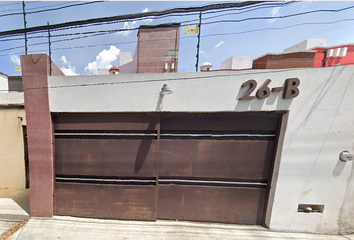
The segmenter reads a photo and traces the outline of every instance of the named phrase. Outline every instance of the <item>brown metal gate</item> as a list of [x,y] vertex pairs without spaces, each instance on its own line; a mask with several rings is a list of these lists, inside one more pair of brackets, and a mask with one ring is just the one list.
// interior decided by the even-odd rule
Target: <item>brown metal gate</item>
[[103,113],[99,114],[61,114],[53,115],[55,134],[55,171],[56,175],[55,192],[55,214],[103,218],[151,220],[155,218],[251,224],[262,224],[267,193],[270,180],[276,138],[281,115],[273,113],[198,113],[194,114],[176,113],[136,114]]

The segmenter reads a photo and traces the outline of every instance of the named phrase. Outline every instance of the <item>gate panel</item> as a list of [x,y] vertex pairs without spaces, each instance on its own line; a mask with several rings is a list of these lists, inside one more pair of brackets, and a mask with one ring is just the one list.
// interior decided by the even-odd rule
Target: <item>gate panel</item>
[[263,210],[266,193],[266,189],[238,188],[227,187],[197,186],[183,186],[175,185],[165,186],[161,185],[159,188],[159,199],[157,217],[164,219],[193,220],[200,221],[233,223],[252,224],[262,224]]
[[58,215],[71,215],[81,217],[88,217],[114,219],[129,219],[152,220],[156,220],[155,197],[155,186],[122,186],[95,184],[82,184],[60,183],[56,183],[55,188],[56,192],[55,197],[55,213]]
[[121,219],[156,220],[156,208],[157,194],[156,183],[157,171],[156,167],[158,156],[157,129],[159,118],[148,114],[62,114],[53,116],[55,133],[55,170],[56,174],[55,193],[55,215],[68,215],[86,217]]
[[188,114],[178,113],[162,115],[161,122],[161,130],[190,130],[194,131],[199,130],[208,130],[217,131],[221,130],[242,131],[273,131],[278,128],[279,120],[279,115],[274,113],[194,113]]
[[220,178],[243,179],[264,180],[269,178],[270,169],[274,148],[274,141],[268,140],[256,140],[252,141],[242,140],[181,140],[161,139],[160,150],[159,176],[166,176],[200,177],[209,178]]
[[58,138],[55,140],[56,156],[55,161],[56,175],[82,175],[111,176],[156,176],[157,141],[152,139],[67,139]]
[[77,113],[75,114],[65,114],[53,115],[53,119],[54,125],[56,131],[72,129],[81,130],[93,130],[91,129],[100,130],[155,130],[156,125],[159,120],[159,115],[145,114],[133,114],[111,113],[103,113],[99,114],[95,113]]

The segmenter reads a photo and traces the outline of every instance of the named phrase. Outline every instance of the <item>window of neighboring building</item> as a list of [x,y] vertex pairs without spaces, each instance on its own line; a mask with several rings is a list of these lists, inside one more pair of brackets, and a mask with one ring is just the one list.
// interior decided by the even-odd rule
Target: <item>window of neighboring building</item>
[[341,55],[342,57],[346,56],[347,52],[347,47],[345,47],[341,49],[340,57]]
[[335,52],[334,56],[337,57],[340,55],[341,48],[337,48],[336,50],[335,48]]
[[328,56],[330,57],[333,56],[334,50],[335,49],[330,49],[329,52]]

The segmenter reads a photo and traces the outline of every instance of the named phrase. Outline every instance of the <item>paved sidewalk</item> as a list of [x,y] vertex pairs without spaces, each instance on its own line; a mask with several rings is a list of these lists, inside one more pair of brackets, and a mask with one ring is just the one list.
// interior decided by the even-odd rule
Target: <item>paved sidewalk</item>
[[13,226],[13,224],[17,223],[29,218],[29,189],[7,189],[1,188],[0,191],[0,235],[7,230]]
[[187,222],[164,221],[160,220],[155,222],[108,220],[56,216],[52,218],[31,218],[27,224],[13,235],[10,239],[15,240],[25,240],[29,239],[34,240],[65,240],[72,239],[79,240],[83,239],[88,240],[116,240],[134,240],[138,239],[151,240],[159,240],[163,239],[174,240],[193,240],[198,239],[207,240],[218,239],[226,240],[231,239],[254,240],[264,240],[269,239],[280,240],[284,239],[323,240],[354,240],[354,235],[341,236],[333,235],[324,235],[296,233],[272,232],[265,228],[258,226],[248,226],[228,224],[215,224]]

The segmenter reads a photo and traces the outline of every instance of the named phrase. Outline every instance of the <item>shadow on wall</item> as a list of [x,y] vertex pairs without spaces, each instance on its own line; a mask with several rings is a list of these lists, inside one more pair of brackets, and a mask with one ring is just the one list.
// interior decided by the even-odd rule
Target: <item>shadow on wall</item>
[[336,165],[332,172],[332,174],[334,177],[338,177],[343,171],[346,165],[346,163],[339,160],[338,160]]
[[[270,96],[265,99],[258,99],[256,98],[252,100],[239,100],[239,98],[249,89],[245,88],[241,88],[238,93],[236,97],[237,104],[236,105],[234,110],[237,111],[258,110],[262,110],[264,103],[267,105],[272,106],[272,104],[275,108],[271,110],[288,110],[293,100],[294,99],[282,99],[282,94],[281,92],[275,93],[274,92],[269,95]],[[275,102],[277,102],[275,107]]]
[[[142,139],[140,144],[139,147],[135,161],[134,172],[137,173],[140,171],[145,162],[151,147],[152,143],[154,139]],[[154,121],[152,124],[151,122],[146,130],[155,130],[156,123]]]
[[161,111],[163,106],[162,104],[164,96],[163,95],[159,95],[159,97],[156,107],[155,111]]

